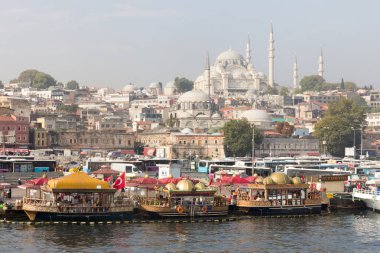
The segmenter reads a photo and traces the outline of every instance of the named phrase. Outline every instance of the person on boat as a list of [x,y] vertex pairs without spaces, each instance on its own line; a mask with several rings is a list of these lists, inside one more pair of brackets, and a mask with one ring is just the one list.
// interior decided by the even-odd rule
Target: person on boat
[[18,178],[18,185],[21,185],[22,183],[21,178]]

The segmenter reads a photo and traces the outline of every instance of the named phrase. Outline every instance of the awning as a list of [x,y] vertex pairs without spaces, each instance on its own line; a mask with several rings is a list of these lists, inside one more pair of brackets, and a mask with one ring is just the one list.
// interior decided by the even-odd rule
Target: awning
[[121,150],[121,152],[120,150],[121,154],[126,155],[134,155],[135,153],[135,151],[133,150]]
[[320,153],[318,152],[310,152],[306,153],[308,156],[320,156]]
[[144,147],[144,156],[154,156],[155,154],[156,149],[154,148],[150,148]]
[[[29,150],[28,149],[12,148],[5,148],[5,152],[20,153],[29,153]],[[4,152],[4,149],[2,148],[0,148],[0,152]]]

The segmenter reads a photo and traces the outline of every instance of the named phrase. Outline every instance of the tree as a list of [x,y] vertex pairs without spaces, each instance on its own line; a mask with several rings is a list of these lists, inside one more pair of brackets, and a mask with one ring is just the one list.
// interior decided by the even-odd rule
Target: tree
[[264,91],[263,93],[265,94],[272,95],[278,95],[278,90],[274,87],[272,87],[268,85]]
[[345,86],[344,79],[342,78],[340,86],[340,89],[343,90],[345,89]]
[[0,89],[3,89],[4,87],[4,86],[1,80],[0,81]]
[[[225,124],[222,129],[224,133],[224,144],[226,152],[226,156],[242,156],[251,155],[252,149],[252,142],[253,126],[249,123],[247,119],[244,118],[240,120],[232,120],[226,123]],[[263,137],[259,130],[255,126],[255,144],[261,144]]]
[[[319,138],[321,144],[326,145],[327,150],[331,155],[336,156],[343,157],[345,147],[352,147],[354,142],[353,138],[355,130],[364,129],[366,123],[365,118],[365,109],[350,99],[341,98],[340,100],[329,104],[329,108],[322,119],[316,123],[313,134],[314,135]],[[359,145],[360,141],[359,135],[357,133],[355,143]]]
[[73,80],[72,80],[68,82],[67,81],[66,87],[65,85],[66,89],[71,90],[78,90],[79,88],[79,83],[77,81]]
[[193,85],[194,85],[193,81],[186,79],[188,78],[180,77],[182,78],[176,77],[174,81],[174,85],[176,86],[178,92],[181,93],[189,91],[193,89]]
[[319,91],[322,89],[322,85],[325,81],[322,76],[316,75],[313,75],[309,76],[304,76],[300,82],[301,90],[304,91]]
[[60,110],[65,111],[69,113],[75,113],[78,109],[79,108],[78,105],[74,104],[72,105],[62,105],[60,108]]
[[39,71],[34,69],[30,69],[24,71],[20,73],[19,77],[16,79],[11,80],[12,83],[18,83],[16,82],[23,83],[28,83],[34,88],[41,89],[45,89],[56,84],[56,80],[48,74]]
[[281,87],[279,93],[281,96],[287,96],[289,93],[289,91],[287,87]]
[[349,99],[353,101],[353,102],[357,104],[361,107],[367,112],[371,109],[370,108],[364,98],[360,96],[355,94],[356,95],[351,96]]

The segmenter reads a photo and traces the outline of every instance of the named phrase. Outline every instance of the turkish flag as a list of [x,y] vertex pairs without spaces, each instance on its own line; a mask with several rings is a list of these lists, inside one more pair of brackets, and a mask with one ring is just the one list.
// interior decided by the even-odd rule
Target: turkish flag
[[113,185],[113,189],[114,188],[118,190],[125,188],[125,172],[124,172],[114,181]]

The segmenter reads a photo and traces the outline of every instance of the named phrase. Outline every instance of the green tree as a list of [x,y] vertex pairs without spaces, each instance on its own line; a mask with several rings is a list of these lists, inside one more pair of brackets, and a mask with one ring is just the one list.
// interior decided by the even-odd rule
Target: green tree
[[41,89],[45,89],[56,84],[56,80],[48,74],[39,71],[34,69],[30,69],[24,71],[20,73],[19,77],[16,79],[11,80],[12,83],[18,83],[16,82],[23,83],[30,83],[33,88]]
[[344,79],[342,78],[340,86],[340,89],[343,90],[345,89],[345,86]]
[[300,82],[301,90],[304,91],[319,91],[322,89],[322,85],[325,81],[322,76],[316,75],[313,75],[309,76],[304,76]]
[[176,86],[178,92],[181,93],[189,91],[193,89],[193,85],[194,85],[193,81],[186,79],[188,78],[180,77],[182,78],[176,77],[174,81],[174,85]]
[[267,86],[263,93],[269,95],[278,95],[279,93],[277,89],[275,87]]
[[[247,119],[244,118],[240,120],[232,120],[226,123],[225,124],[222,129],[224,133],[224,147],[226,151],[226,156],[242,156],[251,155],[252,149],[252,142],[253,126],[249,123]],[[259,130],[255,126],[255,144],[261,144],[263,137]]]
[[4,86],[1,80],[0,81],[0,89],[3,89],[4,87]]
[[[365,109],[350,99],[341,98],[340,100],[329,104],[329,108],[322,119],[316,123],[314,130],[313,135],[319,138],[322,147],[326,144],[327,151],[334,156],[344,157],[344,147],[353,147],[353,142],[354,131],[365,127]],[[360,139],[357,133],[355,143],[360,146]]]
[[65,87],[66,89],[71,90],[78,90],[79,88],[79,83],[77,81],[73,80],[72,80],[68,82],[67,83]]
[[287,96],[289,93],[289,91],[287,87],[281,87],[279,93],[281,96]]
[[364,98],[360,96],[355,94],[356,95],[351,96],[349,99],[353,101],[353,102],[357,104],[361,107],[367,112],[370,111],[370,108]]
[[79,108],[78,105],[74,104],[72,105],[62,105],[60,108],[60,110],[70,113],[75,113],[78,109]]

